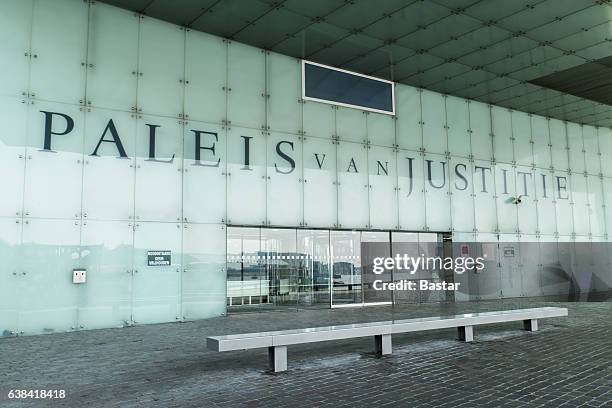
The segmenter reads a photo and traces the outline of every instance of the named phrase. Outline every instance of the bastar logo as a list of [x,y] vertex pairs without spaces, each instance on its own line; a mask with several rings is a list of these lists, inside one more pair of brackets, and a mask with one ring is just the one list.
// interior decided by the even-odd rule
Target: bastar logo
[[[447,184],[447,170],[451,170],[455,176],[454,188],[460,192],[469,189],[468,164],[457,162],[452,169],[446,169],[450,165],[447,161],[424,159],[425,176],[428,185],[435,189],[444,189]],[[220,167],[221,158],[217,157],[216,144],[219,140],[219,133],[191,128],[195,148],[193,160],[195,166]],[[44,116],[44,133],[43,150],[52,151],[52,141],[54,136],[68,135],[74,128],[74,119],[68,115],[60,112],[40,111]],[[89,156],[97,156],[102,143],[114,144],[120,158],[128,158],[127,154],[112,118],[107,122],[95,147]],[[279,158],[287,162],[283,167],[274,162],[275,173],[290,174],[296,170],[296,161],[290,154],[295,150],[293,141],[281,140],[276,143],[275,151]],[[549,198],[547,191],[550,183],[554,183],[557,199],[569,199],[567,177],[540,173],[542,198]],[[473,165],[475,187],[483,193],[488,193],[493,184],[494,171],[492,166]],[[160,160],[156,158],[156,131],[162,126],[147,123],[149,138],[148,160],[163,163],[172,163],[176,155],[174,153],[169,160]],[[517,169],[515,173],[517,194],[523,197],[529,197],[529,183],[536,175],[531,172],[521,171]],[[248,171],[253,170],[251,166],[251,150],[252,136],[241,136],[244,154],[241,170]],[[404,156],[401,160],[407,160],[408,196],[412,194],[414,188],[413,169],[416,157]],[[354,157],[349,157],[346,163],[338,163],[338,171],[359,174],[360,170]],[[502,194],[509,195],[509,169],[500,168]],[[389,176],[389,162],[376,160],[376,176]],[[319,170],[323,169],[327,155],[323,153],[313,153],[313,158]],[[55,131],[54,122],[57,118],[64,121],[63,130]],[[208,151],[213,160],[202,160],[202,151]],[[209,139],[208,144],[203,146],[205,137]],[[434,172],[441,175],[441,179],[433,176]]]

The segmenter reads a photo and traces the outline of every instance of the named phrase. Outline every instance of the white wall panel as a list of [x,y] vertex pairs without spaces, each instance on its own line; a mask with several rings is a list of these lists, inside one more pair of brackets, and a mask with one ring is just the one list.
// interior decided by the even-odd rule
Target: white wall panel
[[391,148],[373,146],[368,151],[369,193],[369,205],[370,223],[372,228],[383,229],[397,229],[398,223],[397,172],[396,155],[395,150]]
[[0,95],[20,96],[28,90],[30,55],[30,43],[32,23],[32,6],[33,0],[23,0],[19,1],[9,0],[2,0],[0,3],[0,35],[0,54],[2,61],[0,65]]
[[[448,146],[446,132],[445,128],[446,122],[445,101],[443,95],[424,90],[421,92],[422,112],[422,120],[423,146],[427,152],[434,153],[443,154],[448,151]],[[467,120],[466,108],[464,114],[464,120]]]
[[227,82],[227,41],[223,39],[204,33],[188,29],[186,33],[185,48],[185,88],[184,109],[185,117],[190,120],[202,121],[219,124],[223,123],[227,116],[226,86]]
[[[225,129],[219,125],[201,122],[189,121],[183,127],[184,134],[183,151],[183,188],[182,207],[184,220],[191,222],[220,223],[226,220],[226,195],[227,182],[226,178],[227,164],[227,134]],[[199,146],[195,146],[198,140],[199,133]],[[199,150],[199,161],[196,154]]]
[[267,178],[268,182],[267,191],[267,219],[270,224],[280,226],[294,226],[303,224],[303,207],[304,197],[303,193],[302,156],[302,140],[294,135],[272,132],[267,137]]
[[368,193],[369,189],[368,170],[368,162],[366,145],[362,144],[346,142],[340,142],[338,145],[338,219],[339,226],[346,228],[366,228],[369,224],[369,214]]
[[221,315],[225,313],[226,297],[226,229],[224,224],[184,224],[182,242],[183,271],[182,276],[182,318],[187,319],[199,319]]
[[[141,222],[134,225],[134,260],[133,297],[132,301],[133,309],[133,319],[135,323],[156,323],[180,320],[180,298],[182,231],[180,223],[163,223]],[[147,251],[163,251],[171,251],[171,266],[148,266],[147,258]]]
[[[133,114],[99,109],[92,109],[85,116],[85,131],[83,181],[83,217],[90,219],[105,220],[132,220],[134,216],[135,158],[136,120]],[[117,144],[114,138],[112,129],[116,130],[116,134],[122,145],[127,157],[122,157]],[[101,144],[96,151],[97,143]],[[106,142],[100,142],[103,137]]]
[[397,85],[396,88],[396,101],[397,131],[396,142],[401,149],[417,150],[422,147],[422,126],[420,125],[421,119],[421,102],[420,93],[416,88]]
[[300,102],[301,96],[301,60],[274,53],[269,53],[267,59],[267,64],[266,71],[268,87],[267,120],[269,128],[273,131],[296,133],[302,129],[302,106]]
[[491,112],[492,117],[493,139],[493,152],[495,160],[499,162],[511,163],[514,159],[513,153],[512,132],[511,111],[504,108],[493,106]]
[[[27,140],[24,204],[24,214],[34,217],[55,218],[79,218],[81,213],[82,176],[83,170],[83,151],[84,117],[82,109],[77,106],[38,101],[29,105],[28,118],[29,125]],[[50,131],[61,134],[50,136],[50,150],[44,150],[45,142],[45,125],[46,121],[51,121]],[[70,116],[68,119],[52,112]]]
[[86,61],[88,13],[88,3],[69,0],[48,1],[44,0],[36,0],[34,4],[33,17],[31,54],[30,93],[35,97],[43,100],[75,104],[84,103],[85,95]]
[[135,199],[135,220],[176,222],[181,220],[182,214],[182,175],[183,125],[176,119],[143,115],[137,119],[136,146]]
[[474,101],[470,101],[469,108],[471,136],[471,148],[473,156],[478,159],[489,160],[493,157],[492,150],[491,125],[491,111],[489,105]]
[[312,137],[305,137],[303,142],[304,200],[304,222],[307,227],[322,227],[337,226],[337,208],[338,198],[336,158],[336,144],[332,140]]
[[22,211],[24,187],[26,133],[28,118],[28,107],[26,101],[12,97],[0,97],[0,123],[4,124],[0,128],[0,189],[3,193],[0,203],[0,216],[20,216]]
[[88,56],[87,87],[87,104],[96,107],[134,112],[136,105],[138,59],[139,17],[134,12],[93,2],[90,8],[88,44],[87,48]]
[[183,108],[185,69],[185,30],[181,27],[148,17],[142,16],[140,27],[138,93],[137,101],[139,112],[152,115],[159,115],[173,117],[178,117],[183,114]]
[[263,50],[231,41],[228,46],[228,119],[232,126],[241,126],[259,129],[266,125],[265,109],[266,81],[266,56]]
[[445,98],[446,108],[448,142],[448,149],[452,155],[466,157],[471,154],[470,131],[470,116],[469,112],[470,102],[461,98],[448,96]]

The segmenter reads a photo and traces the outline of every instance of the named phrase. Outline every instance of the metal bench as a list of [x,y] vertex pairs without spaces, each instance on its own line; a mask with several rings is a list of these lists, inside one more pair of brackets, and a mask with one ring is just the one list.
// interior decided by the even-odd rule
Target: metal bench
[[565,308],[550,307],[523,309],[478,313],[472,313],[449,316],[432,317],[331,326],[301,329],[207,337],[207,348],[219,352],[267,347],[270,367],[274,372],[287,371],[287,346],[291,345],[315,342],[374,336],[375,351],[382,355],[391,354],[392,348],[391,335],[395,334],[457,327],[459,339],[470,343],[474,338],[473,327],[479,325],[518,321],[523,321],[525,330],[538,331],[538,319],[567,316],[569,311]]

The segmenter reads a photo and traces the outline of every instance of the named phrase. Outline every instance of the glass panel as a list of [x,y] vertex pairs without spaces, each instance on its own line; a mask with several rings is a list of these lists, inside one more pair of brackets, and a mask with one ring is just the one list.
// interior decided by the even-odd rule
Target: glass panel
[[498,227],[501,232],[512,233],[517,231],[517,205],[513,204],[512,198],[516,196],[515,183],[515,176],[513,167],[509,165],[498,163],[495,167],[495,193],[497,205]]
[[400,85],[396,85],[396,105],[397,135],[396,142],[401,149],[417,150],[422,147],[422,127],[419,122],[421,121],[421,110],[420,93],[416,88]]
[[50,220],[33,219],[25,221],[23,228],[23,244],[21,250],[21,266],[22,276],[18,288],[20,298],[19,331],[28,334],[46,333],[68,331],[76,328],[77,320],[77,310],[78,286],[72,283],[72,271],[79,266],[80,223],[72,220]]
[[[392,232],[391,241],[391,256],[395,257],[399,256],[403,257],[405,255],[416,257],[420,256],[418,240],[418,233],[398,232]],[[418,291],[410,290],[399,290],[394,292],[393,296],[394,302],[399,304],[404,303],[420,303],[420,296]],[[392,277],[394,282],[398,282],[406,280],[416,282],[419,277],[418,271],[405,269],[398,269],[397,267],[393,270]]]
[[555,195],[554,182],[555,180],[553,172],[548,172],[543,170],[539,170],[534,175],[535,179],[534,181],[537,201],[536,203],[538,218],[538,230],[540,234],[545,234],[552,235],[556,232]]
[[511,117],[512,119],[512,131],[514,143],[514,159],[518,165],[532,165],[534,160],[531,143],[531,132],[530,117],[527,113],[516,111],[512,111]]
[[[469,286],[467,291],[470,299],[497,299],[501,298],[501,270],[498,265],[500,256],[497,236],[496,234],[478,233],[476,237],[478,243],[468,244],[468,254],[473,257],[483,256],[485,268],[479,271],[475,268],[466,272],[456,279],[467,280]],[[460,247],[459,250],[464,249]]]
[[363,228],[368,226],[369,222],[368,187],[368,166],[366,145],[362,144],[343,142],[339,142],[338,147],[338,180],[339,184],[338,191],[338,217],[339,227],[345,227]]
[[0,218],[0,258],[2,261],[0,264],[0,338],[4,336],[9,336],[17,334],[19,325],[18,321],[19,315],[20,294],[17,287],[22,286],[22,280],[28,275],[22,275],[21,263],[22,259],[20,246],[21,242],[22,225],[20,219],[4,218]]
[[395,146],[395,124],[396,120],[395,117],[383,114],[369,113],[367,116],[367,137],[370,142],[375,145],[391,147]]
[[511,163],[513,159],[512,129],[511,122],[511,111],[505,108],[493,106],[491,111],[492,117],[493,136],[494,157],[496,161],[500,162]]
[[[134,244],[133,310],[134,323],[140,324],[166,322],[180,319],[180,291],[181,249],[181,224],[175,223],[150,223],[144,222],[135,225]],[[171,251],[171,265],[164,265],[148,266],[148,251]]]
[[227,307],[258,304],[267,304],[270,300],[270,283],[267,277],[265,255],[262,253],[259,228],[243,228],[229,227],[227,234]]
[[[423,142],[423,146],[427,152],[443,154],[448,150],[447,140],[445,126],[446,119],[444,97],[440,94],[423,90],[421,94],[422,102]],[[464,110],[465,117],[464,120],[467,121],[467,106]],[[414,112],[411,114],[414,116]]]
[[612,200],[612,178],[603,178],[602,182],[605,206],[606,233],[609,239],[612,234],[612,204],[611,206]]
[[302,142],[296,135],[277,133],[270,133],[267,137],[267,156],[268,160],[267,173],[268,180],[267,197],[267,220],[271,225],[290,226],[303,225],[303,203],[304,199],[302,177]]
[[558,170],[565,171],[569,168],[566,132],[565,123],[559,120],[554,119],[550,119],[549,124],[551,144],[552,162],[554,169]]
[[378,147],[374,146],[368,150],[369,192],[370,224],[373,228],[390,229],[396,229],[398,225],[397,190],[397,181],[396,156],[395,151],[391,148]]
[[557,231],[559,235],[569,235],[573,232],[572,209],[570,202],[570,182],[568,173],[556,171],[554,174],[553,188],[555,191],[557,226]]
[[598,133],[599,144],[601,155],[601,162],[602,172],[604,176],[608,177],[612,177],[612,129],[600,127],[597,131]]
[[425,177],[426,217],[426,224],[428,229],[434,231],[450,231],[451,227],[450,207],[449,164],[445,156],[429,154],[424,156]]
[[186,34],[185,55],[185,97],[184,102],[185,118],[192,120],[203,121],[220,124],[226,119],[227,113],[226,102],[227,60],[227,44],[225,40],[208,34],[188,29]]
[[425,221],[424,168],[422,156],[414,152],[404,150],[400,150],[397,154],[398,168],[398,194],[399,216],[399,229],[410,230],[422,230],[425,226]]
[[366,112],[351,108],[338,107],[336,110],[336,125],[337,133],[336,133],[340,140],[361,143],[365,143],[367,138]]
[[549,169],[551,165],[551,154],[548,121],[547,119],[540,116],[533,115],[531,119],[533,147],[534,161],[535,165],[540,168]]
[[569,151],[569,162],[572,173],[581,173],[585,172],[585,167],[584,148],[582,138],[582,134],[581,125],[569,122],[567,124],[567,136]]
[[532,168],[517,166],[516,171],[516,189],[517,195],[521,198],[521,202],[516,205],[518,213],[518,229],[521,234],[536,234],[538,230],[538,222],[536,206],[535,181],[535,177]]
[[[445,98],[446,104],[447,130],[448,134],[448,149],[452,155],[458,156],[467,157],[471,154],[469,126],[469,109],[470,101],[454,97],[448,96]],[[489,140],[488,133],[486,139],[487,142]]]
[[513,234],[500,234],[499,239],[499,257],[501,276],[501,284],[502,298],[506,298],[519,297],[523,296],[522,281],[522,277],[519,260],[521,255],[520,248],[517,235]]
[[37,98],[45,100],[76,104],[83,101],[85,96],[85,76],[86,50],[88,15],[88,3],[69,0],[51,1],[36,1],[34,5],[32,36],[32,59],[30,75],[31,94]]
[[0,53],[3,61],[0,65],[0,95],[6,95],[21,96],[28,88],[28,81],[30,58],[25,54],[30,48],[32,5],[32,0],[12,1],[2,1],[2,12],[0,15]]
[[494,168],[489,161],[485,161],[475,160],[472,178],[474,197],[475,228],[480,232],[494,232],[497,228],[497,217],[495,201],[495,185]]
[[135,214],[137,220],[156,221],[180,221],[182,212],[182,163],[181,154],[182,150],[183,128],[177,120],[159,117],[142,116],[137,122],[135,197]]
[[0,177],[0,189],[3,193],[0,202],[0,216],[14,216],[21,215],[23,203],[25,161],[26,130],[28,106],[21,100],[7,97],[0,97],[0,121],[3,125],[0,129],[0,174],[11,176]]
[[[134,210],[134,191],[135,161],[133,157],[135,149],[136,120],[128,113],[95,109],[86,114],[85,145],[85,163],[83,173],[83,216],[89,219],[100,219],[127,220],[132,219]],[[119,146],[112,136],[115,130],[122,147],[128,157],[121,157]],[[95,151],[97,156],[91,156]]]
[[[555,238],[551,236],[544,236],[540,238],[540,256],[542,264],[541,275],[541,287],[542,295],[547,296],[565,294],[569,293],[569,288],[571,284],[571,278],[568,273],[564,268],[559,258],[559,248]],[[560,246],[566,246],[566,243],[561,243]]]
[[78,320],[79,326],[88,329],[125,326],[131,322],[132,259],[133,245],[133,226],[127,222],[115,221],[88,221],[83,223],[81,231],[81,245],[79,267],[87,270],[87,284],[79,285],[78,314]]
[[583,174],[572,174],[570,183],[571,189],[571,197],[573,210],[574,224],[574,233],[578,235],[587,235],[590,233],[589,226],[588,195],[586,183],[586,176]]
[[520,264],[522,283],[522,296],[533,297],[542,295],[541,284],[540,257],[539,245],[538,238],[534,235],[521,235],[519,245],[520,250],[519,252],[520,256],[517,260]]
[[604,203],[602,189],[602,180],[597,176],[587,176],[588,200],[588,208],[590,224],[590,231],[593,236],[603,236],[605,232]]
[[486,104],[474,101],[470,101],[469,107],[471,138],[471,150],[475,158],[490,160],[492,156],[491,124],[491,116],[490,107]]
[[451,198],[452,210],[452,225],[453,231],[473,232],[475,227],[474,196],[474,184],[469,181],[474,179],[472,172],[472,164],[466,159],[452,157],[449,163],[450,167],[450,176],[452,196]]
[[184,65],[185,35],[184,28],[155,19],[145,17],[141,19],[140,32],[139,59],[138,104],[138,110],[147,114],[177,117],[183,114],[184,81],[185,69]]
[[302,105],[300,104],[301,96],[301,69],[300,60],[290,57],[274,53],[269,53],[267,60],[267,74],[269,87],[268,94],[270,95],[267,106],[268,124],[271,130],[292,133],[296,133],[302,129]]
[[361,258],[360,231],[330,231],[331,252],[333,279],[332,305],[362,303]]
[[301,262],[296,255],[297,249],[296,234],[296,230],[292,229],[261,229],[261,245],[264,257],[264,263],[266,280],[269,281],[270,302],[276,305],[288,305],[297,306],[300,276],[298,266]]
[[303,101],[303,126],[305,135],[327,138],[331,139],[336,134],[335,127],[335,106],[331,106],[326,104],[308,101]]
[[184,224],[183,233],[183,249],[182,300],[183,319],[201,319],[225,314],[226,308],[226,230],[224,225],[216,224]]
[[330,244],[329,231],[315,230],[297,230],[297,248],[299,256],[302,262],[298,272],[299,298],[298,305],[313,305],[330,306],[331,296],[330,275],[331,267],[330,256],[331,249]]
[[[54,103],[37,102],[29,106],[28,117],[27,156],[25,177],[24,214],[35,217],[56,218],[79,218],[81,213],[81,201],[83,158],[83,132],[84,116],[78,107],[73,105],[62,105]],[[47,120],[51,120],[51,131],[61,135],[50,135],[50,150],[43,150],[45,143],[45,124]],[[51,112],[57,112],[70,117],[69,119]],[[72,123],[73,129],[63,136],[71,127]]]
[[596,130],[594,127],[585,125],[583,128],[583,138],[584,144],[586,165],[586,169],[589,174],[598,175],[601,173],[600,163],[600,159],[598,141]]
[[92,3],[90,9],[88,56],[88,61],[91,65],[87,75],[87,99],[91,106],[127,111],[134,110],[136,106],[138,51],[139,17],[133,12],[115,7],[111,7],[101,3]]
[[[266,136],[260,131],[249,129],[232,127],[228,132],[228,160],[227,201],[228,223],[240,224],[263,225],[266,221]],[[249,205],[244,205],[244,199],[248,199]]]
[[265,112],[266,105],[264,96],[266,92],[266,57],[264,51],[259,49],[238,43],[230,42],[228,50],[228,120],[232,125],[245,126],[261,130],[266,121]]
[[314,98],[328,101],[353,105],[390,112],[393,112],[393,84],[388,82],[346,72],[327,67],[304,62],[304,92],[306,97]]
[[[437,257],[444,258],[443,246],[439,238],[442,234],[428,233],[419,233],[419,249],[418,254],[426,258],[433,257]],[[454,272],[441,270],[435,263],[434,265],[424,268],[419,271],[419,277],[431,283],[438,283],[444,281],[452,283],[454,280]],[[454,297],[454,293],[450,292],[427,290],[419,290],[420,300],[421,303],[432,302],[440,302],[450,300]],[[445,256],[452,256],[448,252]]]
[[361,232],[361,239],[362,273],[364,303],[387,302],[391,302],[393,297],[393,291],[389,290],[376,290],[373,283],[376,279],[385,282],[393,282],[392,270],[387,270],[380,274],[374,274],[373,271],[374,258],[390,256],[391,251],[390,244],[390,236],[389,232]]
[[336,144],[333,140],[308,137],[303,140],[304,158],[304,222],[306,226],[324,227],[337,226],[337,207],[338,193],[336,181]]
[[[219,125],[200,122],[190,121],[184,126],[183,193],[183,216],[188,222],[209,223],[215,223],[224,222],[226,218],[226,169],[227,161],[226,130]],[[199,152],[199,161],[197,157],[196,152]],[[199,146],[195,145],[199,142]]]

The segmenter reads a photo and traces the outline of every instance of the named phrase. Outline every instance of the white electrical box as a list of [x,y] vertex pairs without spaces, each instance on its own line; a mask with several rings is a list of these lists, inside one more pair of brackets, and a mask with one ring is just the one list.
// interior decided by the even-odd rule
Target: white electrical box
[[73,270],[73,283],[75,284],[79,284],[86,283],[86,270],[82,269],[77,269]]

